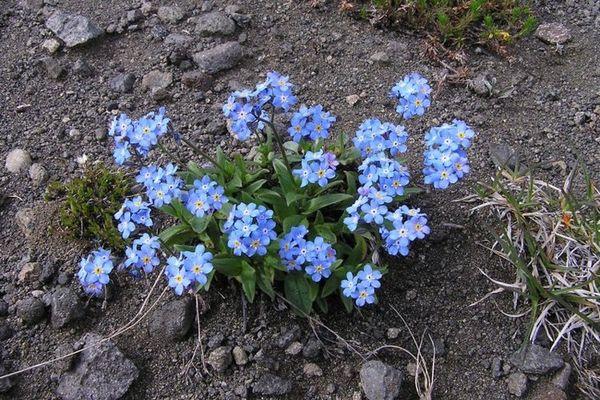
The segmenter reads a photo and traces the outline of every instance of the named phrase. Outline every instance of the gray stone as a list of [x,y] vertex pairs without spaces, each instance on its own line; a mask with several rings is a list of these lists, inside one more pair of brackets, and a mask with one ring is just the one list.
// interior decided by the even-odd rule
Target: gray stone
[[62,11],[56,11],[46,20],[46,27],[54,33],[64,42],[67,47],[74,47],[88,42],[100,36],[105,32],[93,23],[86,17],[79,15],[63,13]]
[[42,61],[47,74],[49,77],[55,80],[59,80],[63,79],[66,75],[67,71],[61,63],[57,60],[48,56],[47,58],[43,59]]
[[511,171],[517,171],[522,173],[526,171],[526,166],[521,163],[519,157],[518,153],[511,147],[505,144],[489,144],[489,152],[490,158],[497,168],[502,169],[507,169]]
[[292,342],[287,348],[285,351],[286,354],[293,355],[297,355],[301,353],[303,348],[303,347],[302,343],[295,341],[297,342]]
[[162,72],[158,70],[154,70],[143,76],[141,85],[143,90],[147,91],[151,91],[159,89],[164,89],[168,88],[171,84],[173,79],[172,73],[168,72]]
[[304,375],[308,377],[319,377],[323,375],[323,371],[322,370],[317,364],[313,363],[308,363],[304,365],[303,370]]
[[29,297],[18,302],[16,306],[17,311],[17,315],[25,324],[30,325],[34,325],[42,321],[46,315],[46,311],[44,303],[40,299],[33,297]]
[[180,7],[176,6],[162,6],[158,8],[157,14],[160,20],[167,23],[175,24],[183,19],[184,15],[183,11]]
[[17,281],[21,284],[26,284],[31,283],[38,280],[41,273],[41,269],[40,265],[36,262],[28,262],[23,264],[19,272],[17,277]]
[[269,373],[266,373],[257,379],[252,386],[252,392],[257,395],[272,396],[282,396],[288,394],[292,389],[292,385],[291,381]]
[[392,400],[398,397],[401,385],[404,379],[402,372],[377,360],[373,360],[365,363],[360,370],[360,379],[362,388],[365,395],[369,400]]
[[318,340],[314,338],[310,338],[304,346],[302,351],[303,357],[307,358],[308,359],[314,359],[318,357],[321,353],[322,349],[322,343]]
[[123,93],[130,93],[133,91],[133,87],[135,83],[136,79],[135,75],[131,73],[121,73],[110,79],[109,86],[113,91]]
[[173,341],[178,341],[184,339],[190,331],[194,318],[194,307],[191,298],[183,298],[185,299],[171,301],[165,304],[155,311],[151,316],[148,325],[149,334],[160,339],[165,339]]
[[240,366],[245,365],[248,363],[248,356],[245,350],[240,346],[235,346],[232,351],[234,360],[236,364],[236,365]]
[[233,19],[236,23],[242,27],[248,25],[251,19],[251,16],[243,13],[239,5],[227,5],[224,10],[226,15]]
[[60,46],[60,42],[53,38],[49,38],[51,39],[47,39],[42,43],[41,47],[49,53],[52,54],[56,53],[59,50]]
[[555,375],[552,380],[552,384],[556,387],[560,389],[565,390],[569,387],[569,383],[571,376],[572,372],[572,368],[569,363],[565,363],[564,367],[559,371]]
[[217,35],[221,35],[226,36],[231,35],[235,32],[236,26],[234,21],[225,14],[221,12],[212,12],[207,14],[203,15],[198,18],[195,31],[199,34],[204,36]]
[[7,302],[3,300],[0,300],[0,317],[5,317],[8,315],[9,307]]
[[194,89],[198,89],[206,91],[210,89],[213,83],[214,79],[211,75],[205,72],[198,70],[193,71],[189,71],[184,73],[181,78],[182,83],[187,87]]
[[222,346],[213,350],[209,355],[207,359],[207,362],[216,372],[221,373],[225,371],[232,363],[232,351],[231,347],[227,346]]
[[63,287],[59,287],[53,292],[51,302],[51,323],[54,328],[61,328],[78,320],[84,316],[84,308],[77,295],[69,288]]
[[142,19],[143,19],[144,15],[140,9],[135,9],[127,12],[126,17],[127,22],[130,24],[134,23]]
[[556,45],[564,44],[572,38],[570,31],[567,27],[560,23],[545,23],[540,25],[539,25],[535,33],[536,37],[546,43]]
[[378,51],[370,56],[370,60],[377,63],[382,64],[389,64],[391,60],[390,59],[389,55],[384,51]]
[[[14,385],[14,381],[9,377],[10,378],[6,378],[0,379],[0,393],[3,393],[9,391]],[[0,376],[6,375],[10,371],[6,371],[6,370],[4,366],[0,361]]]
[[3,341],[8,339],[13,336],[15,332],[14,331],[10,325],[5,321],[0,321],[0,341]]
[[72,71],[76,74],[82,77],[90,77],[94,75],[94,70],[85,59],[77,59],[74,64],[72,68]]
[[17,225],[21,230],[23,234],[27,237],[31,236],[35,227],[34,224],[35,212],[33,208],[23,208],[18,210],[15,216],[15,218]]
[[487,96],[491,95],[493,88],[492,83],[490,82],[485,74],[479,74],[474,78],[468,81],[467,85],[470,90],[481,96]]
[[207,344],[208,348],[210,349],[214,349],[218,347],[223,343],[224,339],[224,335],[220,332],[219,332],[209,338]]
[[495,379],[499,379],[503,376],[502,363],[502,359],[498,357],[494,357],[491,364],[492,373],[492,377]]
[[397,328],[388,328],[386,334],[386,335],[388,338],[389,339],[396,339],[398,338],[401,331],[401,329]]
[[100,343],[103,337],[89,332],[81,339],[80,346],[87,349],[80,354],[79,359],[71,370],[61,376],[56,393],[64,400],[92,399],[97,400],[115,400],[123,397],[139,373],[137,368],[130,360],[125,357],[111,340]]
[[171,46],[177,48],[184,48],[189,46],[193,42],[193,38],[188,35],[176,33],[170,33],[164,40],[164,45]]
[[545,382],[542,384],[537,386],[530,397],[531,400],[568,400],[566,393],[562,390],[556,387],[551,384]]
[[536,344],[530,344],[523,351],[518,351],[511,356],[510,362],[521,371],[525,373],[537,374],[542,375],[559,369],[563,367],[564,363],[563,359],[558,354],[550,352],[550,351]]
[[31,157],[28,152],[22,149],[16,148],[9,152],[6,158],[5,166],[8,171],[12,173],[19,173],[26,170],[31,166],[32,162]]
[[516,372],[509,375],[507,382],[508,388],[508,392],[518,397],[522,397],[526,393],[527,389],[528,379],[525,374],[520,372]]
[[32,181],[34,187],[38,187],[42,185],[47,179],[48,174],[45,168],[41,163],[35,163],[30,166],[29,171],[29,176]]
[[243,47],[237,42],[228,42],[204,51],[193,54],[193,59],[200,69],[209,73],[215,73],[233,68],[241,59],[243,55]]

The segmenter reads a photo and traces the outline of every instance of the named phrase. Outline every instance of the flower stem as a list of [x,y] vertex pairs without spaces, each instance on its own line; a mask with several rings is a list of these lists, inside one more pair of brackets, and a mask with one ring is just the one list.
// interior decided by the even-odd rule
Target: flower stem
[[181,141],[185,143],[188,146],[196,153],[219,169],[224,173],[227,174],[223,167],[222,167],[217,163],[215,159],[208,155],[208,154],[192,143],[187,139],[183,137],[181,137]]
[[292,170],[289,161],[288,161],[284,146],[281,137],[277,131],[272,121],[266,120],[258,117],[258,121],[265,122],[271,130],[279,147],[284,162],[287,168],[290,172],[291,174]]

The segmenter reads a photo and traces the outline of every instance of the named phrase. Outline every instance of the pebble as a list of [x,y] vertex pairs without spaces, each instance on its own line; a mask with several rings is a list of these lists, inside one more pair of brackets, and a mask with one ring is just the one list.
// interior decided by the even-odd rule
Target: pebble
[[518,397],[522,397],[526,393],[527,389],[528,379],[525,374],[520,372],[516,372],[509,375],[507,382],[508,387],[508,391],[512,394]]
[[492,377],[495,379],[499,379],[503,376],[502,363],[502,359],[498,357],[494,357],[491,364],[492,373]]
[[45,168],[41,163],[35,163],[30,166],[29,171],[29,176],[32,181],[33,187],[38,187],[42,185],[47,179],[48,174]]
[[34,325],[42,321],[46,315],[46,311],[45,307],[43,303],[40,299],[33,297],[29,297],[18,302],[16,306],[17,312],[17,316],[27,325]]
[[235,346],[232,351],[233,357],[236,365],[240,366],[245,365],[248,363],[248,356],[245,350],[240,346]]
[[518,351],[511,356],[510,362],[521,371],[526,373],[542,375],[559,369],[563,367],[564,362],[560,356],[536,344],[529,344],[527,348],[521,351]]
[[34,221],[35,213],[33,208],[22,208],[15,213],[15,218],[17,225],[21,230],[23,234],[27,237],[31,236],[34,228]]
[[391,60],[390,59],[389,55],[384,51],[378,51],[370,56],[370,60],[377,63],[382,64],[389,64]]
[[243,47],[236,41],[232,41],[217,46],[194,54],[192,58],[201,70],[205,71],[212,74],[222,71],[230,69],[237,65],[243,55]]
[[84,317],[84,308],[77,295],[69,288],[59,287],[53,292],[51,302],[51,323],[53,327],[59,329]]
[[485,74],[479,74],[474,78],[468,81],[467,84],[468,88],[478,95],[483,96],[490,96],[492,92],[493,88],[492,83],[490,82]]
[[173,80],[172,73],[168,72],[162,72],[158,70],[154,70],[143,76],[141,86],[143,90],[148,91],[155,91],[168,88],[171,84]]
[[136,80],[136,76],[131,73],[122,73],[115,76],[109,80],[109,85],[110,89],[116,92],[123,93],[130,93],[133,91],[133,87]]
[[49,57],[42,60],[47,74],[51,78],[55,80],[59,80],[63,79],[66,75],[67,71],[60,63],[60,62],[53,58]]
[[181,78],[182,83],[187,87],[194,89],[199,89],[205,91],[209,90],[212,85],[214,80],[213,76],[205,72],[198,70],[193,71],[189,71],[184,73]]
[[24,284],[31,283],[38,280],[41,273],[41,269],[40,265],[36,262],[27,262],[22,266],[20,271],[19,271],[17,279],[20,284]]
[[552,380],[552,384],[556,387],[560,389],[565,390],[569,387],[569,383],[571,376],[572,372],[572,368],[569,363],[565,363],[564,367],[559,371],[555,375]]
[[360,371],[360,380],[363,391],[368,400],[393,400],[397,398],[404,378],[402,372],[378,360],[373,360],[364,363]]
[[72,68],[73,73],[85,78],[94,76],[94,70],[85,59],[80,59],[76,60]]
[[291,355],[297,355],[301,353],[303,348],[303,347],[302,343],[296,341],[290,344],[285,351],[286,354]]
[[272,396],[282,396],[288,394],[292,389],[292,384],[290,380],[282,378],[276,375],[270,373],[266,373],[257,379],[252,386],[252,392],[257,395]]
[[304,375],[308,377],[319,377],[323,375],[323,371],[322,370],[317,364],[313,363],[308,363],[304,365],[303,370]]
[[321,354],[322,348],[322,343],[318,340],[314,338],[310,338],[304,346],[302,350],[303,357],[309,359],[313,359],[317,358]]
[[359,99],[360,101],[360,96],[356,94],[354,94],[346,97],[346,101],[348,105],[353,106],[358,103]]
[[221,346],[213,350],[209,355],[207,359],[207,363],[211,366],[213,370],[219,373],[223,372],[231,365],[232,361],[232,351],[231,347],[227,346]]
[[157,15],[160,20],[166,23],[176,24],[183,19],[184,15],[183,10],[178,6],[162,6],[158,8]]
[[186,337],[190,330],[194,319],[194,306],[193,301],[189,298],[173,300],[166,303],[152,313],[148,323],[148,331],[151,336],[161,340],[165,339],[173,342],[182,340]]
[[50,54],[54,54],[55,53],[59,50],[60,46],[60,42],[53,38],[49,38],[51,39],[47,39],[42,43],[41,47],[45,50]]
[[64,42],[67,47],[73,47],[84,44],[100,36],[105,32],[86,17],[79,15],[65,13],[59,10],[53,13],[46,21],[46,27],[59,37]]
[[397,328],[388,328],[386,332],[386,335],[388,339],[396,339],[398,338],[401,331],[401,329]]
[[17,148],[9,152],[6,158],[5,166],[8,171],[12,173],[19,173],[26,170],[31,166],[32,162],[30,154],[26,151],[22,149]]
[[220,35],[227,36],[231,35],[235,32],[236,28],[235,22],[224,13],[220,12],[211,12],[199,17],[197,21],[195,32],[203,36]]
[[564,44],[572,38],[570,31],[566,26],[560,23],[544,23],[539,25],[535,33],[536,37],[544,42],[549,44],[556,45]]

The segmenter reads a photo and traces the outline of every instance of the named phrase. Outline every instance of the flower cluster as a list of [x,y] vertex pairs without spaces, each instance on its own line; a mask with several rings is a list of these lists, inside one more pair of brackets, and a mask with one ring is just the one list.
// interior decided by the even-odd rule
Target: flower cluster
[[77,275],[81,284],[83,287],[86,294],[97,297],[101,296],[105,287],[110,281],[109,275],[113,268],[113,264],[110,251],[102,248],[99,248],[80,261],[80,269]]
[[180,295],[193,284],[197,284],[200,288],[208,282],[208,275],[214,270],[211,261],[213,257],[212,253],[206,251],[204,245],[197,245],[193,251],[185,251],[179,255],[179,257],[172,256],[167,259],[167,267],[165,271],[169,287],[173,288],[176,294]]
[[314,282],[319,282],[323,278],[327,278],[332,274],[331,267],[336,260],[336,252],[330,244],[324,241],[324,237],[316,236],[312,241],[304,239],[309,230],[303,225],[291,227],[289,232],[280,240],[280,244],[279,255],[288,271],[299,270],[303,269],[311,278]]
[[228,218],[223,227],[224,232],[228,234],[228,241],[227,246],[232,249],[234,254],[238,256],[244,254],[250,257],[257,255],[262,256],[267,253],[267,246],[278,236],[274,230],[276,224],[273,219],[273,211],[268,209],[261,205],[240,203],[232,208]]
[[372,268],[370,264],[366,264],[361,271],[359,271],[355,277],[351,272],[347,272],[345,280],[342,280],[340,285],[342,290],[343,295],[349,298],[355,299],[355,303],[358,307],[362,307],[366,304],[372,304],[375,300],[374,291],[381,286],[379,281],[382,276],[381,272]]
[[271,71],[264,82],[257,84],[254,91],[246,90],[233,92],[222,108],[223,113],[227,120],[229,128],[237,139],[243,141],[249,138],[255,130],[262,130],[266,121],[270,121],[270,116],[266,109],[268,105],[272,105],[274,109],[279,109],[287,112],[297,101],[292,90],[292,85],[287,77]]
[[132,151],[142,156],[147,156],[151,149],[158,143],[158,139],[168,131],[168,125],[171,120],[165,117],[165,109],[161,107],[157,113],[150,113],[136,121],[132,120],[125,114],[115,117],[111,124],[108,134],[114,138],[115,148],[113,155],[116,163],[122,165],[132,157]]
[[454,120],[452,124],[445,124],[439,127],[431,128],[424,138],[428,147],[424,155],[424,166],[425,184],[432,184],[437,189],[444,189],[456,182],[469,172],[470,169],[466,153],[466,149],[470,148],[471,142],[475,135],[474,131],[464,122],[460,120]]
[[228,199],[224,194],[224,188],[205,175],[200,180],[196,179],[194,182],[193,187],[188,192],[183,194],[182,199],[184,202],[187,209],[196,217],[202,217],[206,215],[212,215],[215,211],[219,211],[228,200]]
[[315,184],[315,183],[322,187],[326,186],[331,179],[335,177],[335,172],[336,168],[339,163],[336,158],[335,154],[329,152],[323,153],[323,149],[316,152],[307,151],[302,159],[300,168],[292,171],[294,175],[298,176],[302,179],[300,187],[305,187],[310,183]]
[[362,122],[353,139],[354,146],[360,151],[363,158],[371,157],[382,153],[389,154],[389,156],[394,157],[407,151],[406,143],[408,136],[404,127],[400,125],[394,125],[390,123],[383,123],[379,120],[374,118],[368,119]]
[[431,88],[426,79],[416,72],[406,76],[392,87],[390,97],[398,99],[398,104],[396,108],[396,112],[402,115],[404,119],[409,119],[417,115],[422,116],[430,105],[430,98]]
[[425,214],[420,213],[420,209],[413,209],[406,206],[402,206],[393,213],[387,213],[385,219],[391,223],[391,227],[384,225],[380,226],[380,233],[385,242],[386,251],[391,255],[395,255],[400,254],[404,256],[408,255],[410,243],[418,239],[423,239],[430,233],[430,229],[427,225],[428,220]]
[[291,122],[291,126],[288,128],[288,132],[294,142],[299,143],[303,138],[309,140],[315,141],[321,138],[326,139],[329,135],[329,129],[336,120],[336,117],[327,112],[323,111],[323,108],[320,104],[309,108],[303,105],[292,117]]
[[133,241],[132,245],[126,248],[125,252],[126,256],[123,266],[128,269],[130,274],[135,277],[140,277],[142,271],[146,274],[150,273],[159,265],[160,261],[157,253],[160,248],[160,242],[158,237],[145,233],[139,238]]
[[142,167],[136,178],[136,182],[143,184],[146,189],[147,196],[153,206],[159,208],[166,204],[170,204],[173,199],[178,199],[181,195],[181,189],[184,184],[181,178],[175,175],[177,167],[170,163],[164,168],[151,165],[146,167]]
[[150,216],[150,203],[143,201],[141,196],[137,196],[132,199],[127,199],[125,201],[120,209],[114,216],[119,222],[118,229],[124,239],[128,239],[130,235],[136,228],[136,224],[142,225],[149,227],[153,225],[153,222]]

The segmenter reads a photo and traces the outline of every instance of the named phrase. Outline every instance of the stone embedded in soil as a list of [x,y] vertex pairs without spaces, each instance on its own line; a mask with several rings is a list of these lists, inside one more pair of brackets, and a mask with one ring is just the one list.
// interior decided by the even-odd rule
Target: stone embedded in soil
[[56,11],[46,20],[46,27],[54,33],[64,42],[67,47],[74,47],[88,42],[100,36],[105,32],[97,26],[86,17],[79,15],[65,13],[61,11]]
[[304,365],[303,370],[304,375],[308,377],[319,377],[323,375],[323,371],[322,370],[317,364],[313,363],[308,363]]
[[297,355],[301,353],[303,348],[303,347],[302,343],[295,341],[297,342],[292,342],[287,348],[285,351],[286,354],[293,355]]
[[84,310],[83,305],[76,294],[69,288],[58,288],[52,293],[51,306],[51,323],[54,328],[61,328],[71,323],[80,319],[84,316]]
[[572,368],[569,363],[565,363],[564,367],[559,371],[555,375],[552,380],[552,384],[556,387],[560,389],[565,390],[568,388],[572,372]]
[[46,169],[41,163],[35,163],[30,166],[29,171],[29,176],[31,180],[34,187],[38,187],[42,185],[46,180],[48,175]]
[[272,396],[282,396],[288,394],[292,389],[292,385],[291,381],[269,373],[266,373],[258,378],[252,386],[252,390],[253,394],[257,395]]
[[240,366],[245,365],[248,363],[248,356],[245,350],[240,346],[235,346],[232,351],[233,357],[236,365]]
[[46,311],[44,303],[39,299],[35,297],[29,297],[19,301],[16,306],[17,316],[27,325],[34,325],[42,321],[46,315]]
[[[0,393],[3,393],[9,391],[14,385],[14,381],[9,377],[10,378],[6,378],[0,379]],[[0,362],[0,376],[6,375],[6,374],[10,372],[5,369],[4,365]]]
[[81,59],[77,59],[73,65],[72,69],[73,73],[85,78],[93,76],[95,71],[94,70],[89,64],[86,60],[79,58]]
[[479,74],[474,78],[468,81],[467,84],[468,88],[478,95],[483,96],[489,96],[492,92],[493,87],[491,82],[490,82],[485,74]]
[[207,50],[196,53],[192,57],[197,66],[202,70],[212,74],[233,68],[241,59],[243,55],[243,47],[237,42],[228,42]]
[[115,76],[109,80],[109,86],[113,91],[123,93],[131,93],[136,80],[136,76],[131,73],[122,73]]
[[209,355],[207,359],[207,363],[217,372],[221,373],[225,371],[232,363],[232,351],[231,347],[227,346],[222,346],[213,350]]
[[398,338],[401,331],[401,329],[397,328],[388,328],[386,332],[386,335],[388,339],[396,339]]
[[365,395],[369,400],[392,400],[397,398],[399,394],[400,388],[404,379],[403,373],[395,368],[387,365],[380,361],[374,360],[365,363],[360,370],[360,379],[362,388]]
[[164,44],[171,47],[176,48],[184,48],[188,46],[193,43],[193,38],[188,35],[176,33],[170,33],[164,40]]
[[130,360],[126,358],[111,340],[99,344],[103,337],[89,332],[82,339],[80,343],[82,348],[88,348],[80,354],[79,359],[71,370],[61,376],[56,393],[64,400],[92,399],[97,400],[111,400],[118,399],[124,396],[133,382],[137,378],[139,373],[137,368]]
[[168,88],[171,84],[173,80],[172,73],[168,72],[162,72],[158,70],[154,70],[143,76],[141,86],[143,90],[148,91],[154,91]]
[[8,339],[14,335],[14,331],[7,321],[0,321],[0,341],[3,341]]
[[567,27],[560,23],[546,23],[539,25],[535,33],[536,37],[546,43],[555,45],[558,44],[564,44],[572,38],[570,31]]
[[22,149],[16,148],[9,152],[6,158],[5,166],[8,171],[12,173],[19,173],[26,170],[31,166],[32,162],[31,157],[28,152]]
[[23,264],[18,274],[17,279],[18,283],[23,284],[28,284],[38,280],[41,273],[41,269],[40,265],[36,262],[28,262]]
[[51,78],[55,80],[59,80],[63,79],[66,75],[67,71],[61,63],[57,60],[51,57],[48,57],[44,59],[43,58],[42,62],[46,71],[47,75]]
[[0,300],[0,317],[5,317],[8,315],[9,307],[7,302],[3,300]]
[[531,395],[531,400],[567,400],[568,398],[565,392],[559,388],[556,387],[551,384],[545,382],[537,386]]
[[26,237],[30,237],[32,235],[34,227],[35,212],[33,208],[24,208],[17,211],[15,218],[17,225],[21,230]]
[[503,373],[502,366],[503,362],[501,358],[497,357],[494,357],[491,363],[492,376],[494,379],[498,379],[502,377]]
[[158,8],[157,15],[160,20],[167,23],[175,24],[183,19],[184,15],[183,10],[178,6],[162,6]]
[[249,23],[251,19],[251,16],[243,13],[239,5],[230,4],[226,6],[224,10],[225,14],[231,18],[239,25],[243,27]]
[[59,50],[60,46],[60,42],[53,38],[49,38],[51,39],[47,39],[42,43],[41,47],[45,50],[50,54],[54,54],[55,53]]
[[194,318],[194,307],[191,298],[184,298],[170,301],[154,311],[150,318],[148,325],[148,330],[149,334],[160,339],[166,339],[172,341],[178,341],[184,339],[190,331]]
[[391,60],[387,52],[383,51],[378,51],[371,55],[370,58],[371,61],[381,64],[389,64]]
[[528,379],[526,375],[520,372],[516,372],[509,375],[507,380],[508,392],[518,397],[522,397],[527,390]]
[[205,91],[210,89],[213,83],[214,79],[211,75],[205,72],[198,70],[193,71],[189,71],[184,73],[181,78],[182,83],[187,87],[194,89],[199,89]]
[[302,353],[304,358],[310,359],[314,359],[318,357],[321,353],[322,349],[322,344],[318,339],[314,338],[310,338],[307,342],[303,347]]
[[213,12],[206,14],[199,17],[196,24],[195,32],[203,36],[220,35],[226,36],[231,35],[235,32],[236,26],[234,21],[224,13],[220,12]]
[[510,362],[522,372],[541,375],[557,370],[563,367],[564,363],[563,359],[559,355],[548,350],[536,344],[530,344],[523,351],[518,351],[511,356]]
[[489,144],[489,154],[492,161],[498,168],[503,169],[508,169],[514,171],[519,167],[519,171],[524,171],[526,167],[520,163],[519,155],[513,148],[505,144]]
[[360,100],[360,96],[356,94],[354,94],[346,97],[346,101],[348,105],[353,106]]

